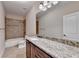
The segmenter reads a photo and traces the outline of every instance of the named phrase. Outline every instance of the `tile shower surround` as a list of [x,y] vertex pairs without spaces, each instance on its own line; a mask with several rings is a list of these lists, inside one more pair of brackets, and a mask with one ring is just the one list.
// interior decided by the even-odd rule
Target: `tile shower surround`
[[10,18],[6,18],[6,39],[8,39],[20,37],[24,37],[24,20],[19,20]]

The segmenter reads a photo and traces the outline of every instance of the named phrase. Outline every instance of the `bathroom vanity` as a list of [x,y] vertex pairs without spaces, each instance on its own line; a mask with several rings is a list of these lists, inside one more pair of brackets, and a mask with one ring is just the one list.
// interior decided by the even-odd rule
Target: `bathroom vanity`
[[53,56],[51,56],[44,51],[34,44],[28,40],[26,42],[27,47],[26,45],[26,50],[27,48],[26,52],[27,58],[51,58]]
[[75,47],[65,44],[54,41],[48,39],[35,37],[31,36],[27,36],[26,39],[26,54],[27,58],[71,58],[76,57],[74,58],[79,58],[79,48]]

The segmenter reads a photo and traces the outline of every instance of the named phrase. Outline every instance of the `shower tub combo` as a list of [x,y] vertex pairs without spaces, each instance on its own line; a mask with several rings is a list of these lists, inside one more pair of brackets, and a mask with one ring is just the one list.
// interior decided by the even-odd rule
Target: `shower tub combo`
[[26,42],[25,38],[12,38],[14,39],[9,39],[5,41],[5,46],[6,48],[16,46],[19,48],[27,47],[26,46]]

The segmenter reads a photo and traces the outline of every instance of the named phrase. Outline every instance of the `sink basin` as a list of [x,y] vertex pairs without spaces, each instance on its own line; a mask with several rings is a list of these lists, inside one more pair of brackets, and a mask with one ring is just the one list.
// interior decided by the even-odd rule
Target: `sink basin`
[[36,41],[40,39],[36,38],[31,38],[31,40],[35,40]]

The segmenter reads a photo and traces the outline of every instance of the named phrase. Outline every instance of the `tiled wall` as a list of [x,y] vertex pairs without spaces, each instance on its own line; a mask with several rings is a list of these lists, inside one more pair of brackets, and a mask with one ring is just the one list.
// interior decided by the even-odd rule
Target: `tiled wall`
[[6,39],[16,38],[21,37],[25,36],[24,35],[24,20],[20,20],[8,18],[6,18]]

